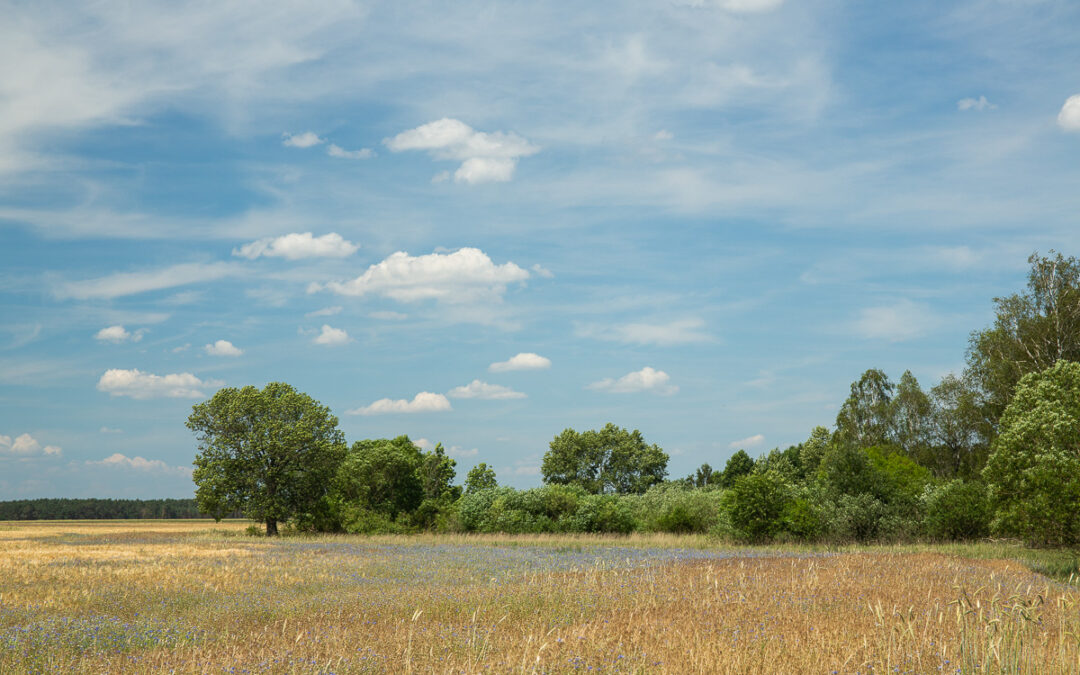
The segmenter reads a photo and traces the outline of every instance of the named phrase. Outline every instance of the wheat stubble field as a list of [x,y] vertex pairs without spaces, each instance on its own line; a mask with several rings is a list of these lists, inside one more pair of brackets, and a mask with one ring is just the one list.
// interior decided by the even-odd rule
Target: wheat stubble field
[[77,522],[0,523],[0,673],[121,673],[134,672],[288,673],[661,672],[679,673],[1080,672],[1080,598],[1075,587],[1047,579],[1014,562],[969,560],[935,553],[860,552],[833,554],[720,548],[704,539],[653,536],[610,539],[559,537],[286,537],[276,540],[243,536],[244,525],[203,522]]

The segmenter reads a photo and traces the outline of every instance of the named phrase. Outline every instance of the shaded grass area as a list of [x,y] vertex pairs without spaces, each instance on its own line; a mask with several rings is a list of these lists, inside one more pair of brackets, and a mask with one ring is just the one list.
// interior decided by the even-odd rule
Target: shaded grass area
[[[868,547],[729,547],[709,538],[671,535],[591,536],[422,535],[405,537],[301,536],[272,539],[243,536],[244,523],[82,523],[29,524],[0,530],[0,672],[264,672],[268,673],[475,672],[869,673],[874,672],[1080,672],[1080,607],[1075,587],[1055,582],[1015,562],[1027,553],[1005,542],[950,546]],[[1032,552],[1032,561],[1042,561],[1048,552]]]

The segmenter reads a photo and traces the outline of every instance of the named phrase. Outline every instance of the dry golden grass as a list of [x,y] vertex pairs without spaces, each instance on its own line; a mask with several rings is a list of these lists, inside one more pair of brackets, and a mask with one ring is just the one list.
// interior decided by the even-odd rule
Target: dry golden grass
[[0,673],[226,672],[333,673],[589,672],[752,673],[991,672],[1080,673],[1080,602],[1075,588],[1041,578],[1015,562],[971,560],[932,553],[861,552],[826,555],[706,548],[707,540],[658,536],[628,538],[467,536],[283,538],[277,541],[240,536],[245,525],[201,522],[76,522],[0,524]]

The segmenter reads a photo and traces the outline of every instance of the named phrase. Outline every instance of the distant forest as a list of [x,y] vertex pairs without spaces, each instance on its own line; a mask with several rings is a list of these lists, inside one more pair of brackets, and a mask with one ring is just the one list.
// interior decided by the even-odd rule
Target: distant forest
[[95,519],[177,519],[206,517],[199,510],[195,499],[98,499],[41,498],[26,500],[0,501],[0,520],[52,520]]

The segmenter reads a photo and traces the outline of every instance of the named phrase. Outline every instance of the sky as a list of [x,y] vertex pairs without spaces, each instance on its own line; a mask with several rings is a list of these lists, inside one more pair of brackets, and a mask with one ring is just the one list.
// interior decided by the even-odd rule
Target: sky
[[627,427],[669,452],[671,477],[687,475],[705,461],[718,468],[740,447],[755,455],[802,441],[816,425],[831,426],[852,382],[867,368],[883,368],[895,381],[909,368],[926,388],[963,367],[968,335],[993,321],[993,298],[1022,290],[1031,253],[1080,254],[1080,3],[1025,0],[871,3],[848,0],[656,0],[636,2],[219,2],[0,2],[0,377],[0,499],[47,497],[190,497],[197,441],[184,424],[193,406],[221,388],[285,381],[331,408],[349,441],[407,434],[423,448],[441,442],[457,461],[459,481],[479,461],[494,467],[501,485],[537,486],[547,443],[565,428]]

